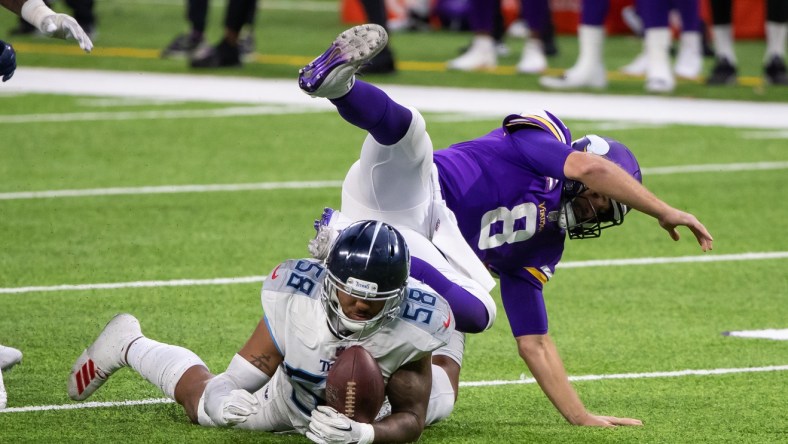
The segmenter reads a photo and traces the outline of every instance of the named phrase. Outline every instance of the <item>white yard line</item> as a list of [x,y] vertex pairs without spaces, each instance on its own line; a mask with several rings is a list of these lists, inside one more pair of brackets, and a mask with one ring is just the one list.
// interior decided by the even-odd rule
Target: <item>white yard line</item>
[[[788,365],[776,365],[772,366],[739,368],[727,368],[655,372],[591,375],[569,376],[569,380],[574,382],[619,379],[637,379],[660,378],[695,376],[710,376],[747,373],[788,371]],[[46,405],[8,408],[4,410],[0,410],[0,414],[79,409],[123,407],[143,405],[150,405],[171,403],[175,401],[168,398],[152,398],[148,399],[108,402],[88,402],[76,404]],[[480,387],[525,384],[532,384],[536,382],[534,378],[523,378],[515,380],[473,381],[466,381],[460,382],[460,387]]]
[[[741,368],[725,368],[702,370],[688,370],[657,372],[616,374],[569,376],[569,381],[593,381],[615,379],[636,379],[659,378],[691,376],[704,376],[760,372],[788,371],[788,365],[776,365],[776,366]],[[518,380],[505,380],[466,382],[461,382],[459,386],[468,387],[491,386],[521,384],[531,384],[537,381],[533,378],[523,378]]]
[[[179,185],[85,189],[75,189],[11,192],[0,193],[0,200],[13,200],[51,198],[120,195],[191,193],[216,192],[227,192],[261,190],[298,189],[331,188],[337,188],[341,186],[342,181],[336,180],[317,181],[269,182],[235,184]],[[704,172],[722,173],[728,172],[771,170],[788,169],[788,162],[755,162],[749,163],[714,164],[688,165],[642,168],[643,174],[650,176]]]
[[265,115],[298,114],[323,111],[313,108],[288,106],[264,105],[262,106],[230,107],[213,109],[193,110],[159,110],[137,111],[109,112],[105,111],[93,112],[46,114],[16,115],[4,116],[0,121],[0,125],[52,122],[97,121],[115,121],[138,120],[167,119],[185,119]]
[[[0,294],[20,294],[40,292],[54,292],[100,290],[131,288],[169,287],[186,286],[227,285],[262,282],[266,276],[247,276],[243,277],[201,279],[186,279],[106,283],[42,286],[12,287],[0,288]],[[788,258],[788,251],[777,252],[743,253],[739,254],[719,255],[708,254],[703,255],[676,257],[656,257],[621,259],[581,261],[559,263],[557,268],[576,268],[664,264],[681,263],[702,263],[732,261],[770,260]]]
[[164,186],[129,187],[113,188],[56,190],[21,192],[0,193],[0,200],[9,200],[93,196],[155,194],[183,193],[226,192],[260,190],[299,189],[332,188],[341,187],[342,180],[328,181],[278,182],[271,182],[236,184],[188,185]]
[[[545,108],[564,119],[631,122],[657,124],[706,125],[766,129],[788,129],[788,103],[763,103],[671,97],[603,95],[599,94],[433,87],[393,85],[379,85],[393,98],[400,103],[415,107],[423,112],[464,113],[502,117],[507,114]],[[328,100],[313,99],[300,92],[294,77],[289,79],[259,79],[255,78],[184,74],[167,74],[144,72],[118,72],[89,70],[19,67],[16,72],[13,84],[3,85],[3,92],[9,94],[42,93],[222,102],[226,103],[277,104],[308,106],[325,109],[334,109]]]

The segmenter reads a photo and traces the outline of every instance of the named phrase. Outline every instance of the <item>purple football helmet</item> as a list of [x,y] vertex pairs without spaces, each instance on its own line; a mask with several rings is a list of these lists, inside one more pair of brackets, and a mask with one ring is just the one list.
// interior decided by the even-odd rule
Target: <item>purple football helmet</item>
[[[563,188],[562,205],[566,218],[566,228],[570,239],[578,239],[599,237],[602,229],[623,224],[624,216],[630,209],[625,205],[610,198],[611,206],[609,210],[598,212],[587,198],[581,195],[588,189],[582,182],[567,180]],[[642,183],[642,176],[640,167],[633,153],[623,144],[613,139],[594,135],[588,135],[573,142],[571,147],[575,150],[600,155],[617,164],[639,182]],[[580,218],[579,205],[590,207],[590,215]],[[582,203],[583,199],[588,203]]]

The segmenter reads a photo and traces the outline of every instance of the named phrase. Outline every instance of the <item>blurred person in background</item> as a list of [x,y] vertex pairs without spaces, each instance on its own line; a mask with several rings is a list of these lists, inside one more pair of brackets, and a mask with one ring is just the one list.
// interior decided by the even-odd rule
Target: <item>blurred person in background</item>
[[[190,64],[192,68],[203,68],[236,67],[242,65],[242,56],[244,52],[250,55],[254,52],[254,40],[253,29],[257,8],[257,0],[229,0],[225,14],[224,27],[224,32],[220,41],[215,45],[193,53]],[[248,32],[246,37],[242,38],[241,32],[245,25],[248,25]]]
[[[675,89],[676,77],[693,80],[697,80],[701,74],[703,61],[703,45],[702,22],[700,18],[700,5],[698,0],[638,0],[636,4],[637,14],[642,23],[644,36],[643,51],[629,64],[621,68],[622,72],[629,75],[646,75],[645,91],[655,93],[668,93]],[[678,52],[674,66],[670,67],[670,54],[673,32],[670,26],[670,14],[672,9],[678,10],[681,18],[681,32]]]
[[[205,49],[205,31],[207,23],[209,0],[187,0],[186,9],[186,16],[190,28],[188,32],[177,35],[162,51],[161,58],[184,58],[190,60],[198,53]],[[238,39],[238,43],[241,60],[245,60],[253,55],[255,47],[254,34],[254,23],[256,14],[256,10],[241,13],[244,18],[243,28]],[[228,16],[231,9],[235,15],[237,6],[228,4]]]
[[[359,70],[363,73],[374,74],[388,74],[396,72],[396,65],[394,56],[389,43],[383,49],[364,66]],[[377,24],[388,30],[388,20],[385,0],[360,0],[367,18],[367,22]]]
[[607,75],[604,60],[604,44],[606,35],[605,26],[605,20],[609,10],[609,0],[582,0],[580,23],[577,32],[579,51],[578,56],[573,66],[565,71],[562,77],[545,76],[540,78],[539,82],[541,86],[550,89],[564,89],[585,88],[604,89],[607,85]]
[[[474,35],[470,46],[458,57],[447,62],[447,68],[452,70],[467,71],[483,69],[491,69],[497,66],[499,50],[502,36],[496,34],[496,28],[500,29],[502,25],[501,10],[501,2],[486,0],[469,0],[470,9],[467,16],[470,28]],[[516,72],[526,74],[540,73],[548,67],[547,58],[548,52],[555,53],[554,49],[546,52],[546,47],[554,48],[552,19],[548,0],[522,0],[520,10],[521,17],[528,29],[526,40],[522,51],[520,60],[516,66]],[[550,43],[544,43],[549,39]]]
[[[710,0],[713,23],[712,34],[715,51],[715,64],[705,83],[709,85],[728,85],[737,83],[737,60],[734,48],[734,36],[732,22],[732,0]],[[766,0],[766,18],[765,25],[766,47],[763,59],[763,75],[766,82],[770,84],[784,86],[788,85],[788,75],[785,62],[786,44],[788,33],[788,0]]]

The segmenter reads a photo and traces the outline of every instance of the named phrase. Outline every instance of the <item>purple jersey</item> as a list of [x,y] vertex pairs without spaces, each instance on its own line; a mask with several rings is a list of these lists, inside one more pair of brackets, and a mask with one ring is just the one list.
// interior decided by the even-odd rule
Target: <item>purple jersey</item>
[[515,335],[547,333],[547,321],[541,294],[542,285],[550,278],[563,252],[565,232],[558,224],[557,217],[560,208],[562,184],[565,179],[563,168],[567,157],[571,152],[569,130],[554,115],[510,115],[504,121],[504,126],[476,139],[456,144],[434,153],[434,161],[438,168],[441,187],[448,206],[456,215],[461,232],[479,258],[501,277],[502,298]]

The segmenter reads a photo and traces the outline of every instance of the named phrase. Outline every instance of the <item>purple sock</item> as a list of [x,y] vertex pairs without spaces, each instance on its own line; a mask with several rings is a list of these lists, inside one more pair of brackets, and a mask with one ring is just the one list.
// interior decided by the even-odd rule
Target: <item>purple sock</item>
[[336,107],[340,115],[348,122],[369,132],[377,142],[383,145],[391,145],[402,139],[409,129],[412,118],[411,111],[395,102],[380,89],[366,82],[356,80],[354,85],[348,94],[340,98],[330,100]]
[[581,24],[593,26],[603,26],[609,9],[609,0],[582,0],[581,20]]
[[686,32],[691,31],[701,31],[701,27],[700,8],[698,0],[673,0],[673,6],[678,10],[681,17],[682,25],[682,31]]
[[550,16],[550,9],[548,0],[521,0],[521,15],[523,19],[527,24],[529,29],[534,33],[537,38],[541,38],[548,28]]
[[456,330],[466,333],[478,333],[484,331],[489,321],[486,307],[481,301],[462,287],[452,282],[428,263],[416,257],[411,257],[411,265],[410,276],[428,285],[447,300],[455,317]]
[[670,8],[669,2],[663,1],[643,0],[639,0],[637,9],[640,14],[645,29],[658,28],[664,28],[668,27],[668,20]]
[[468,17],[469,26],[472,32],[479,33],[492,34],[494,28],[494,24],[497,2],[493,2],[489,0],[471,0]]

